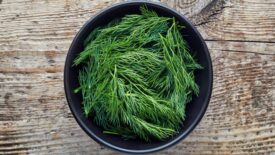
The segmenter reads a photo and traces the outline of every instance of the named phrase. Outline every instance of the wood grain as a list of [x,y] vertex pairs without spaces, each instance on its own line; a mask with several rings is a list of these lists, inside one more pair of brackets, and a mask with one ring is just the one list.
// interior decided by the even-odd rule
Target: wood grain
[[[99,145],[88,137],[77,124],[70,111],[64,96],[63,83],[63,68],[67,51],[73,38],[84,22],[101,9],[120,1],[118,0],[28,0],[0,0],[0,154],[119,154]],[[174,8],[187,16],[197,27],[205,39],[210,51],[213,62],[214,72],[214,79],[213,94],[207,111],[203,119],[195,130],[184,141],[173,147],[159,153],[162,154],[270,154],[275,153],[275,31],[275,0],[260,1],[256,0],[160,0],[164,3]]]

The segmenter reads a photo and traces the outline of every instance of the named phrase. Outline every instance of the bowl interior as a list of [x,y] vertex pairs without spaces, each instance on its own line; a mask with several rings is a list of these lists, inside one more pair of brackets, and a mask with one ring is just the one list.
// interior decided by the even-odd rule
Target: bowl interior
[[[162,149],[171,145],[177,142],[189,134],[195,127],[202,117],[207,107],[210,98],[212,87],[212,67],[210,57],[206,46],[198,32],[185,18],[176,12],[164,6],[154,3],[146,2],[127,2],[109,8],[101,12],[88,21],[81,29],[75,38],[68,53],[65,66],[64,78],[65,90],[67,99],[72,112],[80,126],[86,131],[88,135],[92,137],[93,139],[114,149],[130,153],[146,153]],[[78,72],[81,67],[72,67],[72,63],[75,58],[83,49],[83,44],[84,40],[93,29],[99,26],[104,25],[111,21],[112,19],[125,16],[127,14],[139,13],[139,8],[142,4],[146,3],[148,8],[157,12],[161,16],[175,17],[182,25],[186,26],[186,28],[182,30],[182,34],[189,44],[193,53],[194,51],[198,63],[202,65],[205,69],[195,72],[196,81],[200,88],[199,96],[194,96],[191,102],[187,104],[186,111],[186,119],[183,123],[183,127],[178,134],[164,141],[156,141],[146,142],[138,139],[130,140],[125,140],[118,136],[115,136],[102,133],[102,129],[95,124],[92,120],[84,117],[81,103],[82,99],[80,93],[76,94],[72,91],[79,86],[78,81]]]

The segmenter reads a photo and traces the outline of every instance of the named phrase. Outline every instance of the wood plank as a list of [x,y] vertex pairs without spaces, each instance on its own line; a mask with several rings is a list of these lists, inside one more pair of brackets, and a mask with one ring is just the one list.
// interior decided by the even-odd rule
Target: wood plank
[[[190,12],[189,14],[187,13],[194,23],[199,26],[199,29],[203,35],[205,39],[218,40],[250,41],[267,42],[275,43],[275,8],[274,10],[275,0],[266,0],[262,1],[254,0],[217,0],[207,1],[198,5],[199,1],[187,0],[163,0],[172,6],[182,13]],[[202,8],[200,12],[198,13],[184,7],[186,3],[189,4],[188,1],[196,7],[196,4]]]
[[[117,1],[111,0],[97,1],[75,0],[2,0],[0,7],[0,148],[0,154],[111,154],[119,154],[111,150],[102,147],[88,137],[77,124],[68,108],[63,89],[63,68],[67,51],[74,36],[84,22],[96,12]],[[213,62],[214,72],[214,84],[212,98],[208,109],[201,123],[185,140],[173,147],[159,154],[266,154],[275,152],[275,46],[274,22],[275,14],[273,7],[275,2],[271,0],[260,1],[250,0],[163,0],[161,1],[175,8],[187,16],[195,23],[205,39],[209,48]]]
[[[213,61],[215,82],[211,102],[206,114],[199,126],[185,141],[163,153],[179,153],[184,150],[188,153],[196,154],[201,153],[206,153],[210,150],[214,151],[219,154],[235,151],[243,153],[253,150],[258,152],[260,150],[271,151],[274,146],[275,135],[274,126],[275,121],[274,106],[272,92],[274,88],[274,76],[270,75],[274,70],[275,53],[272,55],[267,55],[268,51],[266,49],[273,49],[274,44],[267,48],[260,43],[255,45],[252,43],[244,45],[253,49],[256,47],[263,47],[258,49],[259,53],[243,52],[238,52],[242,47],[240,43],[226,43],[227,46],[221,46],[225,43],[209,41],[207,43],[210,49]],[[64,96],[62,78],[62,72],[52,73],[33,73],[2,73],[0,77],[0,85],[2,90],[0,104],[1,109],[0,115],[5,116],[0,118],[2,125],[9,124],[8,128],[0,129],[0,135],[6,135],[0,138],[0,151],[7,153],[13,153],[24,149],[35,154],[35,150],[43,151],[46,146],[44,153],[49,153],[49,151],[58,151],[72,147],[69,152],[74,152],[83,151],[88,154],[91,151],[101,151],[102,149],[85,134],[78,126],[72,117],[65,100]],[[103,148],[104,153],[112,153],[112,151]],[[4,57],[4,59],[9,60],[13,55]],[[24,58],[26,56],[18,56],[18,59]],[[83,147],[79,148],[82,143],[86,143]],[[44,61],[40,61],[42,66]],[[42,54],[41,57],[47,57]],[[196,147],[190,147],[194,145],[194,142]],[[91,146],[88,150],[85,148]],[[227,63],[232,60],[231,64]],[[216,48],[223,47],[223,49]]]

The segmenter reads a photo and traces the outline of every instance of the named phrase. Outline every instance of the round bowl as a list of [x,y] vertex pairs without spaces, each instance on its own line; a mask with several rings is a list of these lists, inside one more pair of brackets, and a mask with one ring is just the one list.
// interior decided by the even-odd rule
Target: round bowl
[[[73,41],[68,52],[65,64],[64,73],[64,84],[66,96],[70,109],[76,120],[83,130],[92,138],[99,143],[110,148],[126,153],[149,153],[161,150],[171,146],[177,143],[186,137],[197,125],[203,116],[207,108],[211,96],[213,77],[211,60],[209,52],[205,43],[199,32],[196,29],[184,16],[172,9],[159,3],[140,1],[129,2],[125,2],[114,5],[102,11],[95,15],[89,20],[84,25],[78,32]],[[161,16],[175,17],[178,22],[186,27],[181,32],[188,43],[192,52],[195,52],[197,62],[205,68],[196,72],[195,73],[195,79],[200,88],[200,92],[198,96],[193,95],[192,101],[186,105],[186,118],[183,123],[183,126],[178,134],[163,141],[152,140],[149,143],[139,139],[125,140],[119,136],[104,134],[101,128],[96,125],[91,118],[86,118],[83,114],[82,101],[82,97],[80,93],[75,94],[74,89],[78,87],[78,73],[81,66],[73,67],[73,61],[76,57],[83,49],[83,42],[90,32],[95,28],[106,24],[115,18],[124,16],[127,14],[134,14],[139,13],[139,7],[145,4],[150,9],[156,11]]]

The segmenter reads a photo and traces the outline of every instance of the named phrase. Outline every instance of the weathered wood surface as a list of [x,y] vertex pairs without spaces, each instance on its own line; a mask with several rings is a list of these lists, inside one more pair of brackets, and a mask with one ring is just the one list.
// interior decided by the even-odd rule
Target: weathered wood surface
[[[0,0],[0,154],[118,154],[110,150],[102,147],[89,138],[80,128],[72,116],[64,96],[63,85],[63,68],[66,54],[73,37],[87,19],[100,10],[120,0]],[[210,50],[214,69],[214,82],[212,98],[208,109],[202,121],[189,137],[177,145],[160,153],[163,154],[275,154],[275,7],[275,0],[160,0],[164,3],[178,10],[192,20],[204,37]]]

